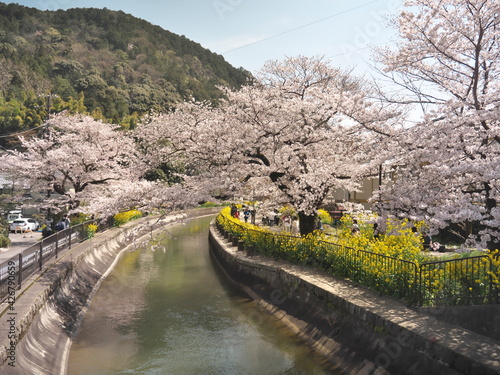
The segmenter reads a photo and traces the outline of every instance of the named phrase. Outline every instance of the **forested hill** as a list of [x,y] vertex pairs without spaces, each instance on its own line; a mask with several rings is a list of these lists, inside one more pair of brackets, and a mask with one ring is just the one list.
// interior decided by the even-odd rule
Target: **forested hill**
[[[216,85],[240,87],[251,74],[241,68],[237,69],[226,62],[222,56],[215,54],[183,36],[177,35],[124,12],[105,9],[72,9],[65,11],[43,11],[14,4],[0,4],[0,135],[39,126],[45,120],[49,107],[51,113],[66,109],[72,111],[87,112],[95,117],[121,124],[126,127],[133,126],[139,116],[150,111],[161,111],[184,99],[213,100],[221,96]],[[0,138],[0,143],[5,144],[4,138]]]

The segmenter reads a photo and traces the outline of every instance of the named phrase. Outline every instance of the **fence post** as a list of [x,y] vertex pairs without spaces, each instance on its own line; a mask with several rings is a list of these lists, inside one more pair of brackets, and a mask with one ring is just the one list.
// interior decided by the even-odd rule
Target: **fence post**
[[22,281],[22,264],[23,257],[22,252],[18,254],[19,258],[18,275],[18,289],[22,288],[21,287]]
[[70,227],[68,228],[69,238],[69,249],[71,249],[72,244],[71,239],[72,241],[72,228]]
[[55,254],[58,254],[59,248],[59,233],[61,232],[56,232],[56,236],[55,249]]
[[59,235],[58,233],[60,232],[56,232],[56,246],[54,250],[55,253],[55,257],[57,260],[59,251],[58,242]]
[[412,262],[414,277],[412,286],[412,290],[410,291],[411,297],[411,302],[413,306],[418,306],[418,284],[419,286],[418,279],[418,275],[417,264]]
[[[361,282],[361,270],[358,264],[353,264],[355,263],[354,258],[351,258],[351,261],[349,275],[352,271],[353,278],[355,282]],[[358,249],[352,249],[354,250],[356,254],[355,259],[361,259],[361,251]]]
[[237,245],[238,247],[237,251],[243,251],[244,249],[244,241],[240,240],[238,240]]
[[423,274],[423,269],[422,265],[419,265],[418,276],[417,292],[417,296],[418,306],[423,306],[424,299],[423,284],[422,286],[423,281],[422,272]]
[[43,254],[43,241],[41,241],[40,244],[39,255],[40,253],[39,262],[39,269],[40,271],[42,270],[42,266],[43,260],[42,262]]
[[493,272],[493,266],[492,259],[490,258],[488,258],[489,264],[489,279],[488,302],[491,304],[493,304],[497,302],[498,301],[495,301],[493,290],[493,283],[494,283],[492,274]]

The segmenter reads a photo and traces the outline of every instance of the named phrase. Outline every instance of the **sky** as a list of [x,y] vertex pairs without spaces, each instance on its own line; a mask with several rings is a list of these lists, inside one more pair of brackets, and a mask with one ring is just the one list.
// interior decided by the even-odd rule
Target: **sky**
[[403,0],[18,0],[14,3],[44,10],[49,10],[92,7],[123,11],[177,34],[182,35],[221,55],[231,64],[236,67],[242,67],[255,74],[268,60],[281,60],[288,56],[324,56],[334,66],[353,70],[358,76],[373,73],[372,47],[377,46],[393,45],[397,31],[388,26],[388,17],[395,16],[402,7]]

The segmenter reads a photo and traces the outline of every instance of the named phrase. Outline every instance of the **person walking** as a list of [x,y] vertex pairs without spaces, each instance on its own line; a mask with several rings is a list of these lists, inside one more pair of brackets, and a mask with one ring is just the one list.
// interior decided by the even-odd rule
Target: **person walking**
[[250,211],[248,207],[245,207],[243,214],[245,223],[247,223],[249,218],[250,218]]

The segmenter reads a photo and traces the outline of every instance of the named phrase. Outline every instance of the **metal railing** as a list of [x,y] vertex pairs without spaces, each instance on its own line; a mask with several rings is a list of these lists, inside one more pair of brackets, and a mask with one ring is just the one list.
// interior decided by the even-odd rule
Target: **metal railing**
[[498,273],[499,269],[495,269],[492,258],[488,256],[475,256],[473,257],[449,260],[443,260],[421,264],[419,268],[419,281],[417,285],[420,305],[467,305],[489,303],[499,303],[498,292],[499,290],[493,279],[493,275]]
[[12,195],[14,191],[14,189],[9,187],[0,187],[0,195]]
[[103,231],[113,226],[112,217],[109,221],[103,222],[89,221],[81,224],[75,225],[63,230],[57,232],[47,237],[27,248],[18,254],[0,264],[0,301],[4,301],[8,297],[14,295],[16,290],[20,288],[25,280],[29,279],[36,271],[42,271],[44,264],[53,257],[57,258],[62,251],[66,249],[70,249],[72,245],[83,241],[88,238],[88,225],[93,224],[98,226],[97,231]]
[[402,299],[416,306],[462,305],[481,304],[499,304],[499,286],[495,281],[494,275],[498,276],[500,270],[495,265],[491,257],[487,255],[422,263],[422,264],[364,250],[356,249],[324,241],[319,241],[278,233],[266,232],[250,229],[231,220],[221,214],[217,218],[218,229],[238,238],[244,245],[252,247],[252,252],[292,261],[292,262],[317,267],[335,275],[369,287],[379,292]]

